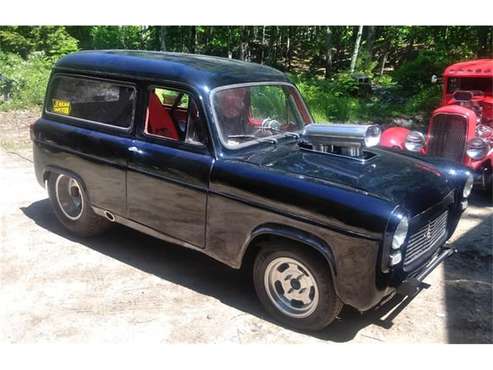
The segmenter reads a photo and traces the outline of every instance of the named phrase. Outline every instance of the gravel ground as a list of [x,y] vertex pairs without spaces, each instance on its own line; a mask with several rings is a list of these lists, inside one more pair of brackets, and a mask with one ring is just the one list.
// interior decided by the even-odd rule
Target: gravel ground
[[116,226],[104,236],[83,240],[68,235],[56,220],[48,202],[46,192],[36,182],[33,171],[26,127],[39,112],[0,113],[0,195],[0,343],[74,342],[95,343],[99,342],[234,343],[309,343],[320,342],[493,343],[493,301],[492,248],[493,208],[490,201],[476,193],[450,243],[460,250],[424,280],[430,285],[411,300],[393,300],[381,308],[361,314],[346,307],[332,326],[320,333],[299,333],[283,327],[269,320],[258,304],[249,278],[240,272],[228,268],[199,253],[168,244],[123,227]]

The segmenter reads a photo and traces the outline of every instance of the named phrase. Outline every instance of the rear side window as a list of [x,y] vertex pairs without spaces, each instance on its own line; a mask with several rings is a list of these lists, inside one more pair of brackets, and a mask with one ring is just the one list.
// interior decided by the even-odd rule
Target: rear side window
[[52,82],[51,89],[46,108],[48,112],[123,128],[127,128],[132,125],[134,114],[136,96],[136,92],[134,87],[107,81],[65,76],[56,76]]

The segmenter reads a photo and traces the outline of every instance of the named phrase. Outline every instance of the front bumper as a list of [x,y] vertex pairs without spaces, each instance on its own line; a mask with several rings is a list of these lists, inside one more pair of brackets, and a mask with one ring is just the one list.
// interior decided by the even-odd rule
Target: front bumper
[[457,252],[457,249],[444,246],[442,246],[430,261],[422,267],[411,274],[399,285],[397,289],[397,293],[401,295],[411,296],[418,292],[423,281],[432,271],[446,259]]

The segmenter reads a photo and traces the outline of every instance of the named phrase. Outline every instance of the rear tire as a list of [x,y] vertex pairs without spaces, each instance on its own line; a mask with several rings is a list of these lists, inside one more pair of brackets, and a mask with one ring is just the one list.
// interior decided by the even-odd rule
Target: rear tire
[[82,185],[77,179],[66,174],[52,173],[49,177],[47,183],[49,197],[55,214],[57,218],[64,227],[72,233],[81,237],[88,237],[98,235],[105,231],[111,226],[111,222],[102,217],[95,214],[90,205],[88,197]]
[[277,320],[287,326],[302,330],[314,331],[323,329],[333,321],[342,309],[343,304],[336,294],[329,266],[322,256],[287,242],[275,242],[261,248],[254,263],[253,276],[255,288],[258,297],[265,309]]

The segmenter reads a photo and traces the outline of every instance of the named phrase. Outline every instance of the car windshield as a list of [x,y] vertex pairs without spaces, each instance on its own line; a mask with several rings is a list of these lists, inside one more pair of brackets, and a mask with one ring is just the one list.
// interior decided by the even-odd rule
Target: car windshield
[[466,77],[468,78],[456,78],[452,77],[448,79],[447,93],[451,94],[458,90],[480,91],[487,95],[491,95],[493,87],[493,78]]
[[213,104],[218,131],[224,145],[230,149],[235,149],[250,145],[263,140],[270,139],[301,130],[305,124],[312,122],[310,116],[298,92],[292,85],[282,84],[259,84],[257,85],[250,85],[221,88],[213,94]]

